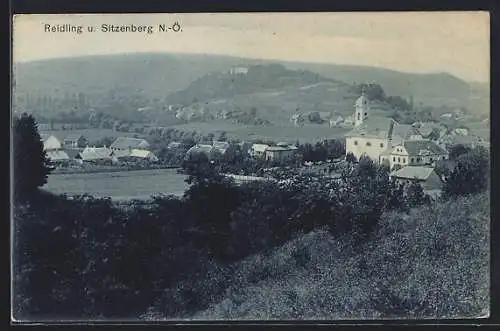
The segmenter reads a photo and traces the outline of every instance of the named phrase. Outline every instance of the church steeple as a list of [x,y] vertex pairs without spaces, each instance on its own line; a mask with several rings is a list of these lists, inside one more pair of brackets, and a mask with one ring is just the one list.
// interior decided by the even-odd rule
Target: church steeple
[[362,124],[367,119],[370,108],[370,106],[368,98],[366,97],[366,93],[364,88],[363,87],[361,95],[355,102],[354,124],[355,128],[356,127]]

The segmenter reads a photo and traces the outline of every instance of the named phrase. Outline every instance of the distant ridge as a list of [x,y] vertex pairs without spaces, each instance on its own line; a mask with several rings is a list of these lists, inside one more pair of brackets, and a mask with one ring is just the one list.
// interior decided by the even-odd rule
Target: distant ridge
[[17,91],[21,93],[29,92],[49,95],[80,92],[99,95],[110,93],[129,95],[139,93],[148,98],[162,98],[173,92],[182,90],[195,80],[209,73],[229,70],[230,66],[281,63],[290,69],[311,71],[328,78],[349,83],[374,82],[381,85],[388,95],[413,96],[424,103],[433,105],[448,104],[462,104],[468,100],[471,86],[466,82],[447,73],[425,74],[400,72],[395,70],[361,66],[249,59],[223,55],[178,53],[129,53],[117,55],[95,55],[70,58],[51,59],[28,62],[15,63],[14,70]]

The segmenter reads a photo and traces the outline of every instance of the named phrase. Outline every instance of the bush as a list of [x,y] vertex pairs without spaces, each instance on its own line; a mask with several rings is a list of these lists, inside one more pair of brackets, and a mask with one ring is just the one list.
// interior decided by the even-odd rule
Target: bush
[[489,164],[489,156],[485,149],[481,147],[478,147],[473,150],[458,157],[456,166],[446,180],[443,189],[444,196],[447,197],[464,196],[481,192],[489,189],[489,182],[490,178],[489,173],[490,169]]

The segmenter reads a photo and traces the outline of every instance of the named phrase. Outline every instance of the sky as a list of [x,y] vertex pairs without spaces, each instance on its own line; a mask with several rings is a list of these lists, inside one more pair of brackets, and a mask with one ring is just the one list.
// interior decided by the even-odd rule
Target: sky
[[[151,14],[21,15],[13,17],[13,62],[21,62],[73,56],[144,52],[171,52],[216,54],[263,59],[372,66],[417,73],[446,72],[468,81],[489,82],[490,59],[489,42],[489,16],[487,12],[374,12],[324,13],[231,13]],[[127,25],[151,25],[155,31],[150,34],[143,32],[103,32],[102,24]],[[83,27],[83,34],[45,31],[45,24],[53,26],[63,23]],[[176,21],[183,29],[179,32],[158,32],[158,24],[172,25]],[[94,32],[87,32],[87,27],[97,28]]]

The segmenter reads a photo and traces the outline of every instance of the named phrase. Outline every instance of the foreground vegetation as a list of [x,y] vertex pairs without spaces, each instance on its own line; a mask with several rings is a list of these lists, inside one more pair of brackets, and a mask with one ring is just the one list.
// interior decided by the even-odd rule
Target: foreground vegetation
[[[390,212],[383,215],[371,241],[356,249],[349,237],[337,239],[322,228],[300,236],[267,254],[259,253],[237,263],[229,269],[212,272],[203,287],[197,288],[202,297],[212,294],[206,289],[223,283],[225,288],[220,300],[206,309],[193,315],[194,319],[354,319],[413,318],[417,319],[464,318],[488,315],[489,292],[489,198],[485,193],[471,197],[462,198],[439,205],[426,206],[414,209],[408,214]],[[161,316],[152,309],[148,317]]]

